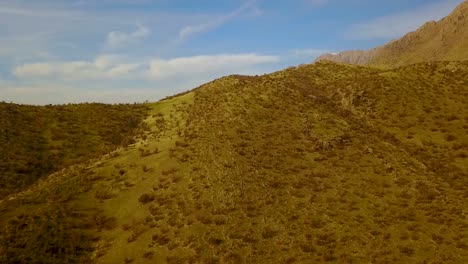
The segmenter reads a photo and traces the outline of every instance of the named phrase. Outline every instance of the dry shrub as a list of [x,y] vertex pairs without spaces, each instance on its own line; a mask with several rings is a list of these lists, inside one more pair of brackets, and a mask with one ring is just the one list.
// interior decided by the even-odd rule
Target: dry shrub
[[138,198],[140,199],[138,199],[140,203],[145,204],[146,204],[155,200],[155,195],[152,193],[145,193],[147,194],[143,194]]

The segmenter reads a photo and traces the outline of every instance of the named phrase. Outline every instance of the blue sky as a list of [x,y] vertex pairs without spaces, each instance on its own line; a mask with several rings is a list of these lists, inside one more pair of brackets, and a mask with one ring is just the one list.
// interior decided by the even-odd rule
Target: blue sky
[[429,20],[438,20],[447,15],[463,0],[293,0],[284,1],[250,0],[153,0],[0,0],[0,100],[31,104],[56,104],[72,102],[104,102],[108,103],[154,101],[166,96],[190,89],[218,77],[230,74],[262,74],[282,69],[294,65],[312,62],[320,53],[356,49],[367,49],[387,42],[417,28]]

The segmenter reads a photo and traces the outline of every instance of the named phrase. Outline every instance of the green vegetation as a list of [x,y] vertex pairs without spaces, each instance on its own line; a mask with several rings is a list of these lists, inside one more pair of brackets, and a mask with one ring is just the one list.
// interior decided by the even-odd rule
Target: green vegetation
[[[106,237],[107,232],[114,233],[121,229],[130,232],[130,236],[125,234],[125,243],[131,243],[141,236],[147,229],[144,221],[131,224],[134,218],[139,217],[138,199],[144,191],[152,186],[153,179],[146,176],[154,171],[153,166],[158,165],[169,173],[174,171],[163,166],[166,161],[168,166],[174,163],[168,160],[168,146],[175,143],[169,138],[177,132],[171,129],[176,125],[164,114],[167,107],[173,111],[172,117],[179,116],[172,107],[172,101],[183,101],[183,97],[152,105],[140,106],[141,110],[151,110],[151,114],[135,133],[137,142],[120,148],[96,159],[91,159],[76,165],[70,166],[43,178],[23,191],[14,194],[0,201],[0,263],[93,263],[106,252],[110,246],[109,241],[116,239],[112,236]],[[129,262],[133,259],[124,255],[118,262]],[[152,259],[152,252],[145,251],[144,259]],[[163,164],[152,164],[150,160],[155,159]],[[163,151],[165,160],[159,161],[161,156]],[[141,155],[141,148],[146,155]],[[156,140],[169,142],[153,142]],[[148,226],[155,226],[148,222]]]
[[19,193],[5,201],[0,201],[0,211],[2,215],[0,222],[2,229],[0,233],[0,263],[88,263],[94,250],[94,242],[98,239],[97,232],[102,229],[113,228],[114,218],[105,216],[99,209],[91,204],[87,204],[79,198],[82,193],[89,191],[94,181],[98,179],[94,173],[83,165],[78,165],[69,168],[64,171],[49,176],[38,184],[31,187],[28,191]]
[[230,76],[213,81],[190,92],[152,104],[135,142],[96,159],[70,167],[46,177],[25,191],[1,201],[0,263],[28,263],[35,260],[44,263],[380,263],[465,263],[468,259],[468,233],[466,217],[468,182],[468,62],[425,63],[389,70],[322,62],[293,68],[262,76]]
[[146,114],[145,106],[139,105],[75,104],[56,106],[29,106],[4,103],[0,103],[0,198],[29,186],[41,177],[74,164],[86,161],[109,152],[122,144],[127,145],[132,143],[134,132]]
[[466,150],[468,145],[467,108],[468,84],[464,78],[468,75],[468,63],[429,63],[388,71],[326,63],[304,66],[260,77],[233,76],[216,81],[196,91],[195,97],[181,142],[174,152],[180,163],[179,172],[187,182],[183,207],[176,202],[152,205],[164,211],[178,212],[176,220],[166,216],[166,221],[178,221],[168,232],[179,245],[167,257],[169,264],[191,260],[212,263],[294,263],[329,262],[352,263],[415,263],[427,261],[460,263],[468,260],[468,233],[463,212],[468,206],[465,197],[468,184]]

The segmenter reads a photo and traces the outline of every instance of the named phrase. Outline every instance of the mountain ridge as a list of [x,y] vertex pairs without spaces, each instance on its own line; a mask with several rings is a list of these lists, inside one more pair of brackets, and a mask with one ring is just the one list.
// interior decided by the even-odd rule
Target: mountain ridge
[[315,61],[325,60],[362,65],[392,67],[402,66],[426,61],[461,60],[468,60],[468,1],[464,1],[454,9],[454,11],[446,17],[438,21],[429,21],[415,31],[407,34],[401,38],[390,42],[382,46],[372,49],[364,51],[354,52],[345,51],[335,55],[331,54],[324,54],[318,57]]

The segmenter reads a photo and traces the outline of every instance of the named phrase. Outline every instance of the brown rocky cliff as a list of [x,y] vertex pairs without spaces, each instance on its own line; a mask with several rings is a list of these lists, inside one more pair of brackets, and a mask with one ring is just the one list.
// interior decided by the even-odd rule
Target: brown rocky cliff
[[464,1],[448,16],[437,22],[431,21],[426,23],[416,31],[407,34],[401,38],[390,42],[385,45],[366,51],[347,51],[336,54],[325,54],[319,57],[316,61],[327,60],[344,63],[363,65],[370,65],[396,67],[406,65],[427,61],[456,60],[468,60],[468,1]]

